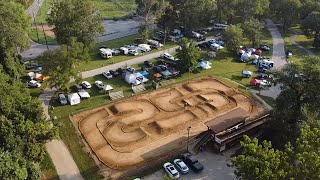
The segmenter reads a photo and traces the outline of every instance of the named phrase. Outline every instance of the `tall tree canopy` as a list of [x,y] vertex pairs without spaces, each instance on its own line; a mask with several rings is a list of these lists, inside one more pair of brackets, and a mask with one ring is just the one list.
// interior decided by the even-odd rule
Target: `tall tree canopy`
[[67,0],[63,1],[56,1],[53,6],[51,12],[48,16],[47,20],[49,24],[53,26],[53,32],[55,33],[57,40],[60,44],[65,44],[70,45],[73,37],[77,39],[77,41],[83,43],[85,47],[89,47],[94,44],[98,37],[100,33],[104,32],[104,28],[102,25],[102,18],[94,5],[93,1],[89,0]]
[[178,65],[178,69],[183,73],[184,73],[190,70],[194,70],[193,69],[197,64],[197,60],[199,59],[200,55],[198,48],[196,47],[196,43],[185,38],[184,38],[180,41],[179,42],[180,48],[177,49],[177,52],[176,57],[180,59],[181,61],[182,62]]
[[216,0],[217,7],[215,11],[215,12],[217,19],[218,22],[222,22],[227,21],[228,23],[232,23],[233,18],[235,17],[237,12],[237,8],[238,2],[240,0]]
[[237,53],[240,47],[243,43],[244,38],[243,33],[243,29],[238,25],[234,26],[233,26],[227,29],[223,32],[223,39],[225,43],[226,48],[232,53]]
[[280,145],[286,142],[294,140],[298,135],[298,127],[300,123],[306,121],[305,115],[301,112],[306,106],[312,112],[318,111],[320,103],[320,57],[307,57],[302,63],[301,65],[297,64],[289,64],[280,71],[273,72],[276,79],[276,82],[280,83],[281,89],[282,90],[276,101],[274,113],[274,120],[271,127],[270,131],[275,137],[273,142],[276,145]]
[[307,16],[303,21],[302,24],[302,28],[305,35],[310,38],[314,38],[314,41],[313,46],[316,48],[320,48],[320,11],[314,11],[308,15]]
[[81,79],[76,68],[80,61],[84,61],[89,59],[87,49],[84,51],[82,43],[76,42],[74,38],[69,46],[63,45],[61,49],[54,50],[50,50],[43,53],[38,59],[39,64],[43,66],[44,70],[42,73],[46,76],[49,76],[48,84],[51,88],[55,88],[65,90],[69,90],[70,84],[70,78],[74,78],[77,80]]
[[258,19],[250,18],[242,24],[242,29],[244,30],[244,34],[249,40],[252,44],[252,47],[255,47],[256,43],[259,43],[261,39],[262,36],[262,32],[263,26]]
[[289,142],[286,146],[285,150],[282,151],[272,148],[271,142],[264,141],[262,144],[259,144],[257,139],[250,140],[246,135],[243,142],[240,143],[244,150],[243,154],[232,158],[232,166],[236,168],[235,173],[238,179],[249,180],[262,180],[269,179],[267,180],[290,179],[308,179],[312,180],[316,179],[320,179],[320,138],[320,126],[315,127],[311,127],[308,125],[303,125],[300,129],[300,135],[295,142],[296,146],[292,146]]
[[291,25],[294,22],[299,18],[300,9],[302,5],[300,0],[269,0],[271,1],[270,6],[271,6],[270,9],[273,15],[279,20],[280,20],[283,26],[283,30],[287,30]]
[[23,67],[20,62],[19,55],[17,49],[18,47],[22,49],[29,47],[29,40],[26,34],[29,30],[30,26],[30,19],[26,15],[24,7],[22,5],[9,0],[0,0],[0,60],[0,65],[2,65],[4,71],[12,77],[12,80],[18,79],[21,75],[23,71]]
[[158,21],[164,13],[169,4],[167,0],[135,0],[135,1],[137,4],[137,13],[143,18],[142,31],[143,36],[145,40],[149,38],[149,34],[152,33],[153,28]]
[[[23,84],[19,81],[11,82],[9,76],[4,72],[0,66],[0,111],[0,153],[4,152],[4,156],[0,157],[5,159],[9,164],[11,160],[12,166],[1,166],[0,175],[0,179],[6,179],[7,175],[10,174],[11,179],[27,179],[24,177],[29,177],[32,173],[25,176],[25,167],[30,173],[36,170],[28,170],[34,168],[33,164],[42,161],[45,152],[44,143],[48,140],[57,137],[57,131],[55,127],[51,127],[51,124],[45,120],[43,113],[43,109],[38,99],[32,98],[25,84]],[[17,154],[13,156],[6,156],[5,153]],[[18,168],[13,172],[13,167]]]
[[239,0],[236,8],[237,10],[237,14],[242,17],[241,18],[243,23],[245,20],[253,17],[254,18],[259,18],[264,15],[265,15],[266,11],[267,13],[269,9],[270,0]]

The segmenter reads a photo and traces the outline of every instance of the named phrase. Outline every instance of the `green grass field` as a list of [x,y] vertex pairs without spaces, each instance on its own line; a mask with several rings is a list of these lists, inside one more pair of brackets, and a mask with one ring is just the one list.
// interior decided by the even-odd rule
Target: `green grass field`
[[46,152],[44,159],[41,163],[42,179],[51,180],[60,180],[60,179],[53,164],[52,160],[48,153]]
[[[40,29],[33,28],[29,34],[30,39],[38,43],[42,44],[46,44],[45,37],[45,36],[42,30]],[[56,39],[53,37],[47,36],[47,41],[48,45],[56,45],[57,43]],[[39,36],[39,40],[38,38]]]
[[112,20],[126,19],[131,17],[133,12],[135,12],[136,6],[134,0],[94,0],[95,3],[97,8],[102,16],[106,19],[114,19]]

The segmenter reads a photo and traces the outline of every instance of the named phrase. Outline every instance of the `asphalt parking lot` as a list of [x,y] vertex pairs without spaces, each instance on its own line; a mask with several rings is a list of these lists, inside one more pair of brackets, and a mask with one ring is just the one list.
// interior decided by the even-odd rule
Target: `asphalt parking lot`
[[[191,171],[187,174],[183,175],[182,176],[180,172],[180,180],[235,180],[236,176],[234,175],[233,170],[232,168],[227,166],[227,163],[230,162],[230,155],[234,152],[231,150],[228,151],[222,155],[214,153],[209,150],[206,150],[206,151],[198,153],[198,154],[194,156],[204,165],[204,169],[201,173],[197,174],[190,170]],[[146,176],[140,179],[147,180],[162,180],[162,179],[166,174],[166,173],[163,168],[154,173]]]

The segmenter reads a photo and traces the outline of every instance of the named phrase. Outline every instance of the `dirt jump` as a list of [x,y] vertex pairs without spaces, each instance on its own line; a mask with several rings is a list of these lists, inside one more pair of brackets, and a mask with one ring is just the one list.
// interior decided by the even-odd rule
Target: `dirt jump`
[[169,88],[156,90],[150,93],[120,101],[113,104],[101,107],[86,113],[78,121],[78,127],[83,137],[94,153],[100,162],[112,169],[121,170],[149,162],[185,146],[187,141],[187,128],[191,126],[191,138],[208,130],[206,122],[240,107],[250,114],[251,118],[259,116],[264,110],[262,106],[254,99],[212,77],[204,77],[182,84],[178,84]]

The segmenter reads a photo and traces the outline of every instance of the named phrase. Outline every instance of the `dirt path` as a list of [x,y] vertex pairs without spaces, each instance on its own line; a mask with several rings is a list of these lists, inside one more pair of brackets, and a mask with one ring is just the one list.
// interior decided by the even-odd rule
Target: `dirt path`
[[[281,35],[276,26],[270,19],[266,19],[266,26],[270,32],[272,36],[273,42],[273,52],[272,61],[274,61],[274,67],[277,69],[281,69],[287,62],[285,56],[284,44],[284,40]],[[280,93],[281,91],[279,83],[277,86],[273,86],[268,89],[264,90],[260,90],[260,94],[264,96],[271,97],[274,99],[276,99]]]
[[309,56],[314,57],[316,56],[313,52],[301,45],[296,42],[297,37],[298,39],[299,34],[296,33],[298,32],[292,31],[295,35],[293,35],[290,39],[291,43],[295,44],[297,47],[305,51]]

